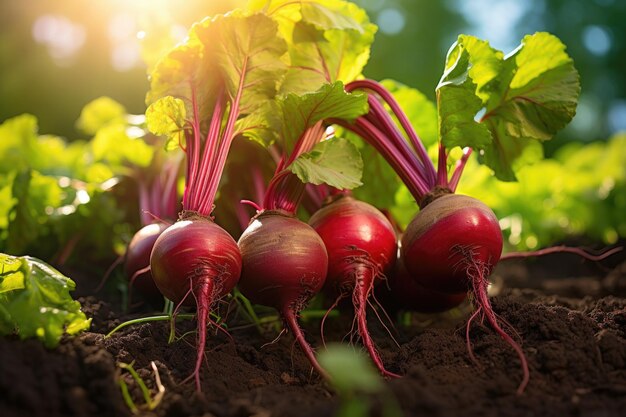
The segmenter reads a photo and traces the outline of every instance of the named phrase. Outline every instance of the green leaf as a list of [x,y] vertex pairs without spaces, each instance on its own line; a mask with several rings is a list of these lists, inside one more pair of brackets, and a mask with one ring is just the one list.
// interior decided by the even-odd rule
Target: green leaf
[[11,163],[4,163],[0,164],[0,173],[6,173],[18,171],[28,168],[32,163],[34,159],[38,159],[37,150],[37,133],[38,129],[37,120],[34,116],[28,114],[24,114],[4,121],[0,126],[0,159],[3,161],[11,161]]
[[476,85],[476,93],[481,100],[485,103],[491,96],[491,94],[501,88],[501,83],[499,77],[504,65],[503,60],[504,54],[490,46],[489,42],[470,36],[464,35],[460,35],[456,44],[459,51],[467,51],[470,58],[469,76]]
[[331,117],[347,120],[353,120],[366,113],[368,109],[367,98],[364,94],[352,94],[345,92],[343,83],[336,82],[332,84],[324,84],[316,92],[301,95],[289,94],[279,102],[282,113],[281,136],[283,152],[288,156],[295,144],[303,133],[318,122]]
[[[114,177],[113,167],[119,172],[121,168],[103,160],[95,160],[92,146],[83,141],[75,141],[69,144],[59,137],[48,135],[37,135],[37,120],[29,115],[22,115],[6,121],[0,127],[0,160],[11,160],[11,164],[0,164],[0,252],[8,252],[16,255],[28,253],[47,259],[54,257],[76,255],[67,260],[69,265],[73,259],[90,260],[103,259],[110,256],[114,239],[121,240],[120,235],[126,225],[115,203],[97,212],[85,208],[88,204],[93,207],[97,193],[102,191],[101,184]],[[122,142],[112,145],[112,153],[129,152],[135,159],[143,155],[135,148]],[[101,156],[107,158],[107,152],[103,151]],[[109,130],[115,123],[104,127]],[[100,251],[93,250],[97,246]]]
[[9,215],[17,200],[13,197],[12,190],[14,175],[0,175],[0,242],[4,241],[8,236],[7,232],[9,223]]
[[307,0],[294,2],[293,0],[250,0],[247,5],[246,9],[253,12],[261,12],[270,16],[280,22],[281,29],[293,29],[293,25],[299,21],[303,21],[313,25],[319,29],[323,30],[336,29],[351,29],[359,32],[364,33],[363,21],[367,19],[365,11],[353,3],[341,0]]
[[8,223],[7,251],[14,253],[23,253],[29,244],[37,240],[41,231],[41,225],[46,222],[52,208],[61,206],[62,191],[56,179],[42,175],[35,171],[25,170],[16,175],[12,185],[12,193],[15,203],[9,212]]
[[[171,96],[177,98],[185,99],[186,113],[192,114],[191,100],[194,90],[198,92],[198,98],[210,99],[211,104],[214,100],[208,96],[208,91],[212,88],[207,83],[210,79],[207,72],[215,70],[213,63],[204,58],[203,46],[195,36],[189,36],[184,44],[179,45],[158,61],[150,75],[150,89],[146,97],[146,104],[150,105],[162,97]],[[201,99],[199,106],[201,111],[209,107]]]
[[300,93],[314,91],[322,84],[337,81],[348,83],[359,77],[370,56],[370,46],[374,38],[374,28],[362,35],[359,31],[343,30],[328,30],[320,34],[318,29],[305,23],[300,23],[296,28],[296,35],[299,42],[294,42],[289,45],[290,67],[281,86],[281,93],[293,92]]
[[283,58],[288,47],[278,32],[278,25],[273,20],[262,14],[247,16],[240,12],[212,20],[211,24],[196,28],[195,34],[205,46],[206,54],[212,57],[219,66],[223,75],[219,79],[225,79],[225,89],[231,97],[240,97],[238,112],[240,116],[235,125],[235,135],[240,134],[267,146],[275,140],[275,133],[271,130],[272,122],[276,117],[276,108],[273,101],[277,93],[278,86],[287,68]]
[[38,135],[37,119],[30,115],[24,114],[5,121],[0,127],[0,160],[12,161],[10,164],[0,164],[0,174],[14,173],[30,169],[36,170],[45,175],[64,176],[84,179],[85,173],[91,162],[86,156],[89,152],[84,141],[74,141],[68,145],[61,137],[49,135]]
[[355,145],[346,139],[338,138],[334,138],[319,143],[309,152],[302,154],[291,163],[287,168],[296,175],[304,183],[311,183],[317,185],[324,183],[339,189],[351,189],[361,185],[361,177],[363,166],[363,162]]
[[[205,19],[193,26],[185,43],[175,48],[159,61],[151,75],[151,89],[147,96],[147,102],[157,107],[151,107],[155,114],[150,116],[152,128],[159,132],[179,133],[195,124],[204,129],[209,123],[217,97],[224,96],[231,98],[231,104],[238,98],[237,109],[230,107],[226,111],[236,111],[238,118],[235,132],[260,140],[267,135],[268,126],[257,113],[265,111],[267,102],[275,98],[280,81],[287,69],[285,61],[286,45],[278,32],[278,26],[273,20],[262,14],[247,15],[239,10],[227,14]],[[169,96],[166,103],[155,104],[156,100]],[[159,116],[170,120],[158,121]],[[185,126],[179,123],[184,120]]]
[[238,120],[235,126],[235,135],[241,135],[257,143],[266,147],[275,142],[278,138],[278,131],[281,125],[281,110],[278,103],[274,100],[264,102],[256,112]]
[[448,53],[445,71],[436,89],[438,112],[439,138],[448,149],[458,146],[463,147],[467,146],[479,149],[483,149],[491,143],[491,135],[486,126],[474,120],[475,115],[482,109],[483,104],[480,98],[475,95],[476,85],[469,76],[470,56],[469,52],[458,43]]
[[103,96],[92,101],[85,106],[82,110],[76,125],[80,130],[89,135],[93,135],[101,128],[111,123],[124,123],[127,115],[126,109],[121,104],[109,97]]
[[[446,146],[469,146],[482,150],[482,161],[491,168],[499,179],[510,181],[516,179],[515,171],[521,166],[534,161],[541,155],[535,142],[549,140],[573,118],[580,90],[579,77],[572,60],[565,52],[565,47],[557,37],[544,32],[525,36],[518,48],[505,57],[501,52],[490,47],[488,43],[466,35],[461,35],[448,54],[445,73],[438,87],[438,96],[445,98],[445,107],[440,109],[440,119],[448,122],[442,137]],[[489,130],[490,138],[477,132],[474,120],[479,110],[485,110],[479,122]]]
[[517,181],[516,173],[521,167],[535,163],[543,158],[543,148],[541,144],[531,138],[518,138],[513,140],[510,135],[508,135],[503,126],[489,120],[483,123],[490,129],[493,139],[493,145],[484,149],[484,154],[479,156],[479,160],[486,165],[494,170],[495,175],[499,180],[506,181]]
[[487,103],[487,113],[483,118],[496,118],[499,124],[502,124],[509,135],[514,138],[528,138],[540,140],[548,140],[559,130],[566,126],[575,114],[578,97],[580,90],[579,76],[573,65],[573,60],[565,53],[565,47],[558,38],[547,33],[538,33],[525,36],[519,48],[505,58],[503,71],[509,83],[496,94],[492,94]]
[[626,218],[623,214],[626,208],[626,135],[615,135],[610,141],[586,144],[572,143],[560,148],[553,159],[544,159],[533,164],[521,167],[517,173],[518,182],[502,182],[495,179],[488,168],[480,165],[471,157],[465,169],[466,174],[459,185],[458,192],[476,197],[492,208],[500,220],[506,242],[518,250],[535,249],[549,246],[572,236],[581,236],[614,245],[620,237],[626,237]]
[[184,144],[185,133],[184,128],[186,121],[186,111],[184,103],[181,99],[174,98],[169,96],[158,99],[146,109],[146,122],[148,130],[152,133],[159,136],[166,136],[168,139],[166,145],[166,149],[172,149],[179,146],[179,144]]
[[16,334],[23,339],[37,336],[49,348],[56,346],[64,333],[74,335],[89,328],[91,322],[80,309],[80,304],[72,299],[69,293],[75,288],[74,282],[47,264],[35,258],[27,257],[16,257],[0,253],[0,333],[4,335]]
[[234,11],[225,16],[219,16],[203,24],[194,26],[193,33],[203,45],[205,54],[221,68],[221,74],[208,74],[209,76],[218,77],[225,85],[227,92],[234,97],[241,93],[240,108],[240,114],[251,114],[267,100],[275,97],[280,78],[286,69],[286,65],[282,58],[286,51],[286,43],[279,37],[277,24],[265,15],[257,14],[246,16],[242,12]]
[[107,161],[111,168],[119,173],[124,173],[128,164],[140,167],[145,167],[149,166],[155,150],[141,138],[135,138],[128,135],[128,127],[124,124],[109,124],[100,129],[90,143],[93,156],[96,161]]
[[337,0],[308,1],[296,2],[285,0],[274,0],[269,2],[253,1],[247,6],[253,10],[261,10],[278,22],[280,30],[288,44],[290,66],[280,90],[283,94],[291,92],[300,94],[317,90],[323,84],[339,81],[347,83],[359,77],[370,56],[370,49],[377,27],[371,23],[365,11],[353,3]]

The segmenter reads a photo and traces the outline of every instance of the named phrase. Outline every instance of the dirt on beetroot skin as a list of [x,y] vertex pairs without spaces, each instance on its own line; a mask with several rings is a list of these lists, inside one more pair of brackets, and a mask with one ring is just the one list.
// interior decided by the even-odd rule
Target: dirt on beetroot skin
[[[589,265],[574,257],[550,256],[538,261],[502,261],[492,277],[499,292],[492,300],[495,312],[516,330],[530,364],[531,380],[523,396],[515,393],[522,376],[517,355],[488,327],[475,320],[470,330],[472,347],[479,364],[470,360],[465,341],[465,325],[469,306],[437,316],[413,315],[411,326],[396,324],[398,347],[371,314],[372,334],[387,368],[405,376],[387,383],[405,416],[537,416],[621,416],[626,406],[626,264],[613,262],[608,266]],[[308,363],[288,333],[274,343],[275,330],[260,334],[255,327],[229,328],[233,339],[214,331],[209,338],[202,375],[202,394],[197,393],[193,383],[181,383],[193,370],[195,354],[193,334],[168,345],[169,327],[164,321],[132,326],[104,339],[105,333],[127,318],[109,303],[90,296],[81,298],[87,315],[93,318],[92,330],[76,338],[64,340],[58,348],[48,351],[36,340],[0,339],[0,416],[132,416],[123,398],[118,380],[123,377],[142,416],[331,416],[338,410],[339,400],[328,385],[312,373]],[[157,368],[166,392],[160,404],[152,411],[145,409],[141,393],[128,372],[120,370],[118,363],[132,363],[153,394],[157,392],[151,361]],[[342,341],[352,323],[347,312],[339,318],[326,321],[325,341]],[[320,347],[319,322],[313,320],[303,325],[309,340]],[[194,322],[179,322],[179,334],[193,329]],[[381,409],[374,407],[370,415],[379,415]]]

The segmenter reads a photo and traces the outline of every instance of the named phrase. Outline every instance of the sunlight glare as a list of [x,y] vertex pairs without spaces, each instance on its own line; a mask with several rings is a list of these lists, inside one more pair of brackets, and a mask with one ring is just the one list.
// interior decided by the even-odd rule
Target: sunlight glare
[[68,64],[72,57],[78,52],[85,42],[86,38],[86,31],[84,26],[78,23],[73,22],[64,16],[51,14],[46,14],[37,18],[32,27],[32,35],[35,41],[46,46],[51,57],[60,65],[64,65]]
[[152,10],[166,9],[174,2],[171,0],[113,0],[110,2],[114,5],[113,7],[118,10],[126,10],[131,13],[135,14],[148,12]]

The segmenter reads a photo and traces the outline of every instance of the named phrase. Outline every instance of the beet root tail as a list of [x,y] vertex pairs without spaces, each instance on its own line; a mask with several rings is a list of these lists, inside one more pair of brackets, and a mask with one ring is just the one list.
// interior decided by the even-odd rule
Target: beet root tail
[[291,308],[287,307],[281,313],[287,325],[294,335],[302,350],[314,369],[326,380],[331,380],[330,375],[321,367],[311,346],[306,340],[297,320],[296,313]]
[[204,352],[206,344],[206,338],[208,317],[213,300],[213,285],[210,279],[204,279],[201,283],[197,284],[194,292],[193,293],[196,299],[197,307],[198,334],[197,341],[197,355],[194,370],[191,376],[195,377],[196,390],[201,393],[201,388],[200,371],[205,357]]
[[355,313],[357,319],[358,331],[363,345],[368,352],[375,366],[384,377],[389,378],[399,378],[402,376],[387,370],[384,365],[369,332],[367,324],[367,300],[373,288],[374,279],[372,268],[363,268],[363,277],[357,278],[353,293],[353,302]]
[[480,310],[483,317],[485,317],[495,332],[508,344],[514,349],[520,361],[523,375],[522,380],[517,390],[518,395],[523,394],[529,382],[530,373],[526,356],[521,347],[502,327],[497,316],[492,307],[487,293],[488,283],[486,276],[485,269],[480,263],[473,261],[471,265],[468,269],[468,275],[472,280],[472,289],[474,296],[474,301],[476,308]]

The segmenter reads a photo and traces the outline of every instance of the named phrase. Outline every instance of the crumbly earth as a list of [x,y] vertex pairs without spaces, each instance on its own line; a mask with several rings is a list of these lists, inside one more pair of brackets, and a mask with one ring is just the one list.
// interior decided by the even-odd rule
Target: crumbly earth
[[[529,361],[531,378],[526,392],[520,396],[514,394],[521,379],[520,363],[511,348],[477,319],[470,329],[471,343],[479,364],[470,361],[465,341],[465,321],[470,310],[469,305],[441,315],[410,315],[410,325],[396,323],[397,346],[372,313],[368,320],[387,368],[405,376],[388,382],[383,394],[364,396],[372,416],[382,415],[384,408],[395,402],[405,416],[622,416],[626,407],[626,265],[623,254],[601,264],[593,264],[566,253],[533,260],[502,262],[492,276],[497,294],[492,299],[495,312],[517,332]],[[119,380],[124,379],[141,416],[226,416],[233,417],[256,416],[332,416],[340,408],[340,399],[327,384],[314,375],[289,333],[272,343],[277,334],[276,325],[262,333],[230,312],[229,330],[232,340],[221,332],[210,333],[202,376],[202,394],[195,392],[194,382],[183,382],[193,369],[195,354],[193,333],[168,345],[169,328],[166,322],[156,322],[129,327],[105,339],[104,334],[122,321],[148,314],[149,308],[138,309],[131,315],[122,313],[117,299],[89,293],[90,286],[79,281],[78,292],[87,314],[94,319],[91,331],[76,338],[64,340],[58,348],[48,351],[37,341],[0,338],[0,415],[5,416],[132,416],[123,398]],[[154,396],[156,389],[152,361],[156,367],[166,392],[155,410],[146,409],[141,392],[128,372],[120,369],[119,363],[132,363]],[[343,341],[351,326],[350,311],[343,311],[339,317],[326,320],[325,341]],[[313,320],[303,323],[309,341],[320,347],[319,321]],[[178,322],[178,334],[193,330],[194,322]]]

